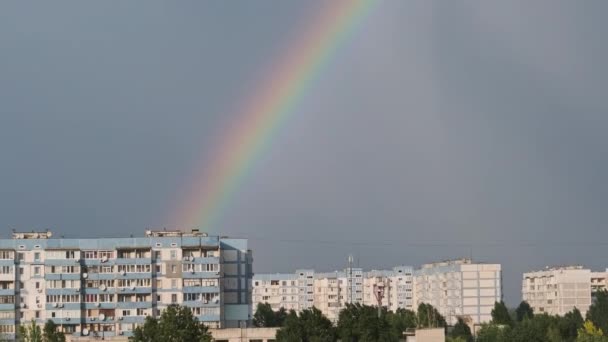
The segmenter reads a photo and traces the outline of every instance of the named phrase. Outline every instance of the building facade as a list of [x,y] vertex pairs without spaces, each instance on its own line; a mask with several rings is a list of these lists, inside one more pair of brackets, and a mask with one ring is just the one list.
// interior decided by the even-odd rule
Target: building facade
[[146,231],[146,237],[130,238],[75,239],[54,239],[50,232],[32,233],[13,233],[13,239],[0,239],[0,333],[12,339],[20,324],[27,324],[33,320],[42,325],[50,318],[66,333],[76,336],[129,336],[135,327],[143,323],[146,316],[158,316],[163,309],[172,304],[188,306],[199,320],[214,328],[237,327],[250,320],[251,299],[252,255],[245,239],[233,239],[208,235],[195,230],[190,233],[178,231]]
[[458,259],[422,265],[420,269],[416,271],[414,277],[416,306],[421,303],[431,304],[445,317],[448,324],[454,326],[459,316],[469,320],[474,324],[489,322],[491,318],[491,312],[495,303],[502,300],[502,276],[500,264],[488,264],[474,263],[469,259]]
[[374,293],[375,286],[382,286],[384,290],[383,306],[393,311],[399,308],[413,309],[413,268],[406,266],[400,266],[390,270],[363,272],[362,268],[348,268],[343,271],[316,273],[312,270],[298,270],[292,274],[256,274],[253,278],[253,304],[262,303],[269,303],[274,310],[278,310],[282,307],[288,310],[300,311],[314,306],[320,310],[333,322],[337,322],[341,310],[349,303],[357,303],[371,305],[378,305]]
[[[546,268],[545,270],[523,273],[522,293],[523,300],[527,302],[531,306],[535,313],[547,313],[551,315],[563,315],[571,311],[575,308],[578,308],[584,317],[591,303],[592,295],[592,272],[588,269],[578,266],[559,266],[561,267]],[[605,283],[605,279],[599,280],[600,274],[596,274],[594,282],[598,288]]]

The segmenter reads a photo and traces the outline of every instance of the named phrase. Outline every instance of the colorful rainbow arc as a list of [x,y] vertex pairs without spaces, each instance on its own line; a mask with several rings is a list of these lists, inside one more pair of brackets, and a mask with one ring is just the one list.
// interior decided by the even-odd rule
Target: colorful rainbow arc
[[352,33],[371,8],[374,0],[332,0],[326,2],[330,8],[324,9],[320,16],[311,22],[309,27],[288,51],[264,86],[246,103],[240,116],[241,120],[225,137],[214,154],[215,158],[203,166],[195,181],[190,183],[189,195],[177,208],[171,222],[182,224],[182,227],[198,227],[205,231],[211,231],[243,179],[250,171],[254,163],[270,142],[275,132],[286,118],[290,115],[316,76],[320,74],[337,49]]

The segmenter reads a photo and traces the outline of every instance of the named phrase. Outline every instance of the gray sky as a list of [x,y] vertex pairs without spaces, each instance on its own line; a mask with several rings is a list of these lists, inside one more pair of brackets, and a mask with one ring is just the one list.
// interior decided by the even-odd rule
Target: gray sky
[[[347,43],[339,50],[237,192],[220,224],[221,233],[251,238],[256,272],[286,272],[302,266],[326,270],[343,268],[349,253],[354,254],[364,268],[420,263],[472,254],[477,260],[503,263],[506,300],[512,305],[519,301],[521,272],[549,264],[581,263],[596,269],[606,269],[608,175],[608,86],[607,1],[458,2],[384,1],[377,5]],[[10,227],[27,230],[49,228],[68,237],[138,235],[147,227],[174,226],[177,222],[167,222],[171,210],[183,195],[196,165],[214,150],[226,123],[237,119],[234,107],[255,89],[277,56],[323,6],[315,1],[259,1],[243,2],[41,2],[37,4],[5,1],[0,4],[0,222],[6,235]]]

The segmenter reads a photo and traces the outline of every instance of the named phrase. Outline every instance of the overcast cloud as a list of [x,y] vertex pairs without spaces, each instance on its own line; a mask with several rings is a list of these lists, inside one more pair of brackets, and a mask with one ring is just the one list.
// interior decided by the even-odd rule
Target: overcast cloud
[[[511,306],[520,300],[521,272],[549,264],[580,263],[599,270],[608,267],[605,253],[608,192],[608,90],[607,1],[481,2],[381,1],[358,28],[355,36],[340,49],[238,191],[217,228],[221,233],[251,238],[256,272],[286,272],[303,267],[329,270],[343,268],[350,252],[364,268],[384,268],[470,255],[481,261],[503,263],[505,296]],[[167,220],[200,159],[213,150],[226,123],[236,119],[234,109],[259,84],[282,49],[298,42],[289,40],[322,8],[322,1],[259,1],[247,2],[38,2],[4,2],[0,4],[0,224],[6,237],[11,227],[24,230],[49,228],[67,237],[142,235],[144,228],[179,225]]]

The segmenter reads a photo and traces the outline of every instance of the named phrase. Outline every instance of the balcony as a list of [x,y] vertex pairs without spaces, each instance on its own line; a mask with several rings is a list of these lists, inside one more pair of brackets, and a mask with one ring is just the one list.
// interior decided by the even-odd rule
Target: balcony
[[220,290],[219,286],[186,286],[188,287],[183,287],[182,292],[185,293],[216,293],[220,292]]
[[151,308],[152,306],[152,302],[150,301],[148,302],[117,302],[116,304],[116,308],[123,309],[130,309],[147,308]]

